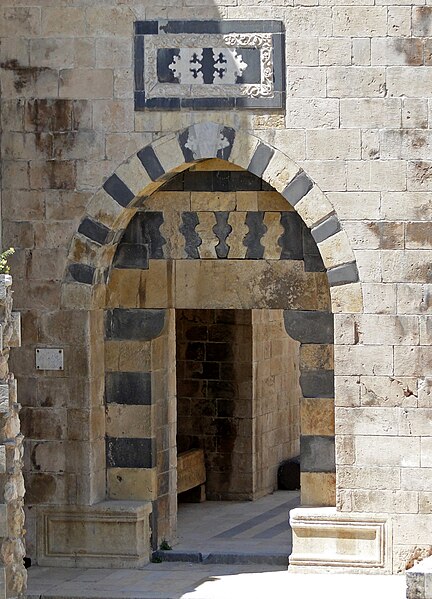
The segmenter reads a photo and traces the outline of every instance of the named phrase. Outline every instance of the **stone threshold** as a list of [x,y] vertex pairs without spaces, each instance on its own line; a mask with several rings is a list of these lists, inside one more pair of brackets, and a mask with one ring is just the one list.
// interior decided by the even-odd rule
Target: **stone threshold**
[[206,552],[181,550],[158,550],[152,553],[152,561],[173,562],[183,562],[209,564],[259,564],[278,565],[288,567],[289,556],[285,553],[247,553],[214,551],[207,553]]

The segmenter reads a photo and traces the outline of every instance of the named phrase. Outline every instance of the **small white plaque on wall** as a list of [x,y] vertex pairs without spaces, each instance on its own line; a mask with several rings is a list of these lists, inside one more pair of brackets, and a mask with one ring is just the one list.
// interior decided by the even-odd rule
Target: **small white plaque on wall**
[[50,348],[46,349],[38,348],[36,351],[36,369],[41,370],[54,370],[58,371],[64,369],[64,360],[63,349],[56,349]]

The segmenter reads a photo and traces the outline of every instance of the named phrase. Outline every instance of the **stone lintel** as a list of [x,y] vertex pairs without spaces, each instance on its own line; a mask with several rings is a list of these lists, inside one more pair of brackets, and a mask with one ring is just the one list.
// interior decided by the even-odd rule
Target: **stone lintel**
[[90,506],[44,506],[38,510],[38,564],[42,566],[72,567],[139,568],[149,562],[150,535],[149,522],[152,506],[151,502],[115,501],[106,501]]
[[303,573],[325,571],[357,573],[377,573],[382,574],[391,573],[390,550],[390,522],[385,514],[368,514],[348,512],[337,512],[336,508],[297,508],[290,511],[290,523],[293,533],[293,551],[290,557],[289,571]]

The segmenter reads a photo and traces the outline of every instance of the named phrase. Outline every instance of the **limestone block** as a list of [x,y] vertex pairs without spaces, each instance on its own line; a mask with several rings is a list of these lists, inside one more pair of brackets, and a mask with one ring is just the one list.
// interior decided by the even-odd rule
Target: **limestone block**
[[343,6],[336,8],[333,14],[333,35],[338,36],[367,37],[378,36],[383,36],[387,35],[387,12],[385,7],[355,6]]
[[352,64],[358,66],[363,65],[363,66],[371,64],[371,38],[352,38]]
[[418,376],[423,373],[425,364],[430,364],[432,359],[432,347],[428,346],[409,346],[397,347],[394,348],[394,372],[396,376]]
[[44,7],[42,11],[42,34],[48,38],[57,36],[61,37],[74,36],[78,36],[82,35],[85,28],[85,11],[80,7],[64,7],[66,6],[54,7]]
[[[420,439],[412,437],[384,436],[372,436],[380,433],[371,427],[368,437],[368,432],[364,427],[361,429],[355,427],[355,434],[364,436],[357,436],[355,440],[355,445],[356,465],[361,466],[374,466],[411,468],[420,466]],[[397,433],[397,431],[393,431],[393,434]]]
[[0,384],[0,413],[4,414],[8,414],[10,409],[9,394],[9,385],[7,384]]
[[287,101],[287,119],[291,127],[298,128],[307,128],[314,129],[325,128],[330,129],[337,128],[339,120],[339,100],[332,98],[313,98],[309,99],[297,98],[289,98]]
[[[359,407],[355,409],[336,406],[335,411],[335,434],[375,435],[392,437],[396,439],[399,432],[399,411],[393,408],[379,407]],[[391,441],[383,441],[383,443],[391,444]],[[376,455],[376,460],[379,460],[379,455]]]
[[385,69],[374,67],[359,67],[355,68],[349,67],[329,67],[327,70],[327,92],[329,97],[380,97],[384,96],[386,92],[385,83]]
[[118,500],[139,501],[150,501],[157,499],[157,472],[156,468],[152,468],[148,469],[142,468],[137,469],[133,468],[108,468],[107,473],[108,495],[110,499]]
[[38,564],[46,566],[75,567],[115,567],[138,568],[148,563],[150,542],[149,517],[151,513],[151,502],[117,501],[106,501],[89,506],[63,506],[59,505],[40,508],[38,514],[39,533],[38,538]]
[[361,148],[360,132],[353,129],[340,129],[338,130],[315,130],[307,131],[306,140],[306,156],[308,160],[336,160],[361,159],[360,147]]
[[319,64],[331,66],[334,65],[351,65],[351,40],[348,38],[323,38],[319,40],[319,46],[318,50],[319,56]]
[[280,152],[275,152],[263,174],[263,179],[279,192],[282,192],[294,178],[300,170],[299,166],[287,158],[288,157]]
[[108,404],[106,412],[106,435],[118,438],[148,438],[154,436],[154,411],[151,406],[143,405],[130,405]]
[[359,315],[355,317],[356,342],[365,345],[378,345],[381,343],[385,345],[415,345],[419,344],[420,335],[419,332],[419,318],[416,316],[409,316],[375,315],[372,314],[368,315]]
[[302,505],[315,506],[331,506],[336,504],[336,477],[335,473],[329,472],[301,472],[300,478],[301,482],[301,501]]
[[325,266],[328,268],[354,261],[355,259],[346,231],[339,231],[339,232],[318,244],[319,250]]
[[[335,348],[335,374],[340,375],[393,375],[393,352],[391,346],[378,345],[376,346],[351,346],[337,345]],[[413,349],[408,346],[405,351]],[[406,373],[409,377],[411,373]]]
[[364,283],[362,286],[363,291],[364,309],[365,313],[380,314],[388,313],[393,315],[396,311],[396,285],[379,283]]
[[334,399],[309,399],[303,398],[300,403],[301,409],[301,431],[302,435],[334,435]]
[[290,66],[287,71],[288,87],[290,97],[322,97],[326,95],[326,74],[325,69],[319,67],[309,68],[311,67],[293,68]]
[[63,98],[88,99],[100,99],[112,97],[113,91],[113,71],[110,69],[100,69],[76,68],[74,69],[62,69],[60,72],[60,78],[59,97]]
[[[193,211],[231,211],[236,209],[236,193],[230,192],[190,192],[190,209]],[[237,210],[241,210],[238,207]],[[254,208],[248,208],[251,210]]]
[[258,145],[258,138],[238,132],[235,138],[229,161],[232,163],[245,169],[247,168],[253,156]]
[[348,465],[339,465],[337,469],[338,481],[338,487],[344,489],[401,489],[401,466],[391,467],[376,466],[368,464],[367,466]]
[[[430,71],[430,67],[420,66],[415,69],[405,66],[391,66],[386,69],[386,81],[388,94],[394,97],[399,96],[421,98],[432,94],[432,83],[429,78]],[[428,78],[425,85],[424,78]]]
[[311,228],[327,216],[333,212],[333,207],[326,197],[318,187],[314,186],[296,205],[295,208],[307,226]]
[[[350,514],[337,512],[335,508],[297,508],[290,511],[290,522],[293,532],[293,552],[290,557],[289,572],[306,572],[316,567],[337,569],[348,566],[352,569],[365,572],[369,569],[373,571],[389,572],[390,563],[389,541],[389,527],[386,517],[372,514],[364,515],[357,513]],[[326,544],[321,540],[325,534]]]
[[363,311],[363,303],[362,288],[360,283],[354,283],[345,285],[332,287],[330,289],[332,312],[358,313]]
[[422,437],[421,440],[421,457],[420,464],[422,467],[426,467],[431,468],[432,466],[432,437]]
[[[395,98],[364,98],[359,99],[343,98],[340,103],[341,119],[341,127],[359,127],[367,129],[384,127],[389,128],[399,128],[401,115],[401,103],[399,99]],[[365,191],[364,187],[359,191]]]
[[399,377],[362,376],[359,381],[361,405],[368,406],[403,407],[416,407],[418,394],[416,378]]

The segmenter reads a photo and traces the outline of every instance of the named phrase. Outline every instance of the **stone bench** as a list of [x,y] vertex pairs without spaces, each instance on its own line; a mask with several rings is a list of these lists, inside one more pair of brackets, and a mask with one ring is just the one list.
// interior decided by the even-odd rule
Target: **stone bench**
[[205,500],[205,493],[206,471],[205,466],[204,453],[202,449],[193,449],[188,451],[178,454],[177,459],[177,494],[183,494],[182,498],[186,501],[195,502],[200,502]]

